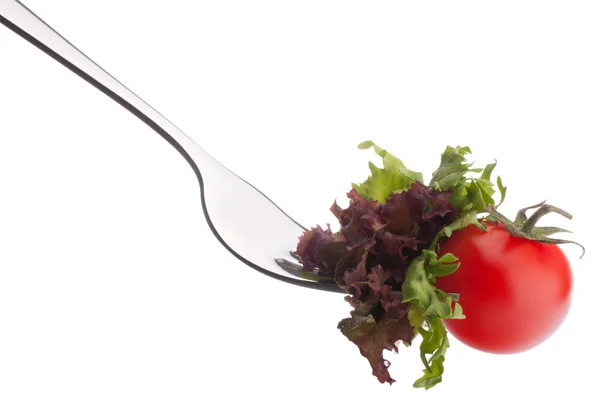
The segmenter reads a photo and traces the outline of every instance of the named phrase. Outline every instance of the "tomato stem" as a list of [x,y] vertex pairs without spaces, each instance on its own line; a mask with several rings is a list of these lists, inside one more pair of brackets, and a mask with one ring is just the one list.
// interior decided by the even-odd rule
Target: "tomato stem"
[[[537,222],[545,215],[551,213],[557,213],[568,219],[572,219],[572,215],[564,210],[548,204],[544,201],[535,205],[526,207],[522,209],[518,212],[515,221],[511,220],[497,211],[491,204],[486,209],[489,214],[489,218],[494,222],[501,222],[509,233],[514,236],[549,244],[564,244],[568,243],[578,245],[582,250],[582,254],[580,258],[585,254],[585,248],[580,244],[574,241],[554,238],[550,238],[549,236],[556,233],[570,233],[568,230],[557,227],[540,227],[536,226]],[[527,210],[535,209],[538,208],[529,218],[526,214]]]
[[521,229],[526,232],[531,232],[540,218],[547,214],[552,212],[557,213],[565,217],[570,220],[574,217],[569,213],[561,209],[548,204],[544,204],[536,210],[524,223]]

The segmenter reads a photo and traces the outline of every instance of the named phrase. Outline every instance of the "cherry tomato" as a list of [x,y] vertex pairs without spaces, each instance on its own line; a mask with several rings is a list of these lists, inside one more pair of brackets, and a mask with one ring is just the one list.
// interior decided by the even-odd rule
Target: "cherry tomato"
[[564,252],[556,245],[542,243],[513,236],[501,224],[495,225],[488,222],[488,229],[483,231],[472,224],[456,232],[442,245],[440,254],[451,253],[458,257],[461,266],[452,275],[437,278],[436,286],[446,292],[458,293],[466,318],[445,320],[444,324],[450,333],[466,345],[485,352],[504,354],[523,352],[540,344],[555,332],[564,320],[570,308],[573,280],[571,267]]

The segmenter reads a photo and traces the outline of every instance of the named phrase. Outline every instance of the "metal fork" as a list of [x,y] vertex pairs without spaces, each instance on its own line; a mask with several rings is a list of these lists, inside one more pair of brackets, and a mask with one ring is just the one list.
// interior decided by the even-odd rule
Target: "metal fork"
[[[290,250],[296,247],[298,237],[307,230],[295,221],[260,191],[223,166],[179,129],[73,45],[18,0],[0,0],[0,23],[48,55],[119,104],[147,125],[176,149],[192,168],[199,182],[201,204],[204,215],[210,229],[219,242],[237,258],[251,268],[272,278],[291,284],[313,289],[343,293],[339,287],[331,282],[316,281],[305,279],[297,257]],[[240,203],[244,206],[241,212]]]

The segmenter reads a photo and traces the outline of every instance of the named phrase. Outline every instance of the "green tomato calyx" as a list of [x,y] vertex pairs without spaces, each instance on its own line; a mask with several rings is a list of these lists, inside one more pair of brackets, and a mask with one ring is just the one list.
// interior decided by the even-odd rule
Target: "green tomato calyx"
[[[548,237],[557,233],[572,233],[569,231],[559,227],[540,227],[536,226],[537,222],[545,215],[551,213],[556,213],[570,220],[574,217],[571,214],[559,208],[549,204],[544,201],[535,205],[526,207],[519,211],[514,221],[499,213],[494,206],[490,205],[486,209],[489,214],[487,219],[494,223],[501,222],[509,233],[514,236],[548,244],[574,244],[578,246],[582,249],[582,254],[580,258],[584,256],[585,252],[584,246],[574,241],[570,240]],[[527,210],[537,209],[531,216],[527,216]]]

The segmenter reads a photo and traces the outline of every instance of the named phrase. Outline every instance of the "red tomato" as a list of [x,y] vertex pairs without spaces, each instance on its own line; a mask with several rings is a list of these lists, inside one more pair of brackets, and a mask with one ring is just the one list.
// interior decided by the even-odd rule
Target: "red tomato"
[[490,224],[485,232],[472,225],[456,232],[443,244],[440,254],[451,253],[458,257],[461,266],[456,272],[448,276],[438,278],[435,285],[444,291],[461,294],[459,302],[463,308],[466,318],[461,320],[445,320],[445,325],[449,332],[462,342],[478,350],[493,353],[518,353],[535,347],[552,335],[562,323],[570,308],[573,281],[571,267],[563,251],[557,245],[541,243],[513,236],[501,225]]

